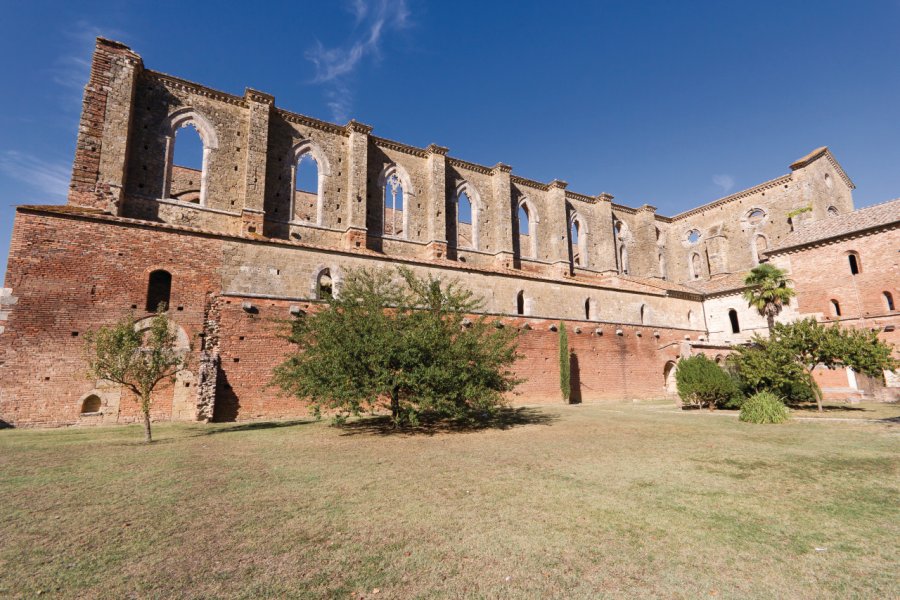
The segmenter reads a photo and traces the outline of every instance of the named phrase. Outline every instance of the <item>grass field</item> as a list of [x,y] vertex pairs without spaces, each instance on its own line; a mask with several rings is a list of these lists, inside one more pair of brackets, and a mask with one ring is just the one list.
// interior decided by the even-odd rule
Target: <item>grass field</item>
[[[389,434],[378,423],[364,422],[341,430],[321,421],[218,425],[156,425],[154,445],[143,445],[140,427],[0,432],[0,597],[143,598],[170,597],[366,597],[594,598],[598,597],[749,598],[899,597],[900,425],[888,422],[795,422],[774,426],[744,424],[724,414],[676,410],[660,404],[622,404],[516,409],[502,429]],[[879,418],[900,417],[900,407],[880,407]]]

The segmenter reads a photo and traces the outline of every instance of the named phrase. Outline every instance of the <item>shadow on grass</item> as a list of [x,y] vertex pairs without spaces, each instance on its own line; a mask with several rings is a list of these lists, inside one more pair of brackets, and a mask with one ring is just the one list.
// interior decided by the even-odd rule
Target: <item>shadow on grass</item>
[[497,414],[482,420],[460,421],[422,418],[419,426],[411,427],[395,428],[388,415],[368,417],[342,425],[343,435],[433,435],[441,433],[457,433],[472,432],[490,429],[506,430],[515,427],[529,425],[550,425],[558,419],[557,415],[547,413],[537,409],[528,407],[502,408]]
[[315,420],[303,419],[292,419],[294,420],[276,421],[256,421],[235,425],[231,425],[212,428],[196,433],[203,436],[230,433],[234,433],[263,430],[286,428],[312,424],[316,422]]
[[[844,405],[837,405],[832,404],[828,405],[823,405],[823,412],[866,412],[869,408],[853,406],[848,404]],[[790,403],[786,405],[793,410],[813,411],[818,412],[817,407],[815,403],[798,403],[796,404]]]

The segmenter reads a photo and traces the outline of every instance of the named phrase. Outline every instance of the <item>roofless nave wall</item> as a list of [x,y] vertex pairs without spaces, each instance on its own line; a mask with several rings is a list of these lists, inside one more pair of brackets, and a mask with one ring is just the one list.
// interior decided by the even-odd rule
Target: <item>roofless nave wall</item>
[[[459,261],[475,267],[504,267],[551,276],[622,274],[684,283],[746,270],[758,261],[760,253],[790,232],[798,219],[815,219],[852,210],[852,183],[826,148],[820,149],[791,165],[792,173],[671,218],[657,215],[652,205],[630,208],[613,203],[611,194],[584,195],[568,190],[565,181],[537,182],[513,174],[508,165],[483,166],[448,156],[448,149],[435,145],[419,148],[377,137],[370,126],[353,121],[343,127],[277,108],[271,95],[248,89],[241,98],[143,68],[142,58],[123,45],[100,38],[85,99],[69,204],[97,207],[122,216],[190,226],[218,232],[250,234],[336,248],[367,248],[388,256]],[[191,125],[202,139],[202,169],[196,172],[172,165],[177,131]],[[306,193],[295,191],[296,168],[303,160],[314,161],[318,177],[316,189]]]

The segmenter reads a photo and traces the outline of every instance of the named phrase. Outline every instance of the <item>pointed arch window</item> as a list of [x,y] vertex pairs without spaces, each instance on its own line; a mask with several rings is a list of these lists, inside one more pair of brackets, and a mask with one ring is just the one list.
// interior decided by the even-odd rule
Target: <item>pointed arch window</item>
[[591,320],[592,316],[591,315],[591,299],[587,297],[584,304],[585,320]]
[[461,181],[457,186],[451,202],[448,205],[448,239],[455,248],[478,250],[480,246],[480,234],[479,227],[481,203],[480,196],[476,188],[466,181]]
[[695,252],[690,255],[689,261],[691,278],[695,280],[700,279],[703,273],[702,261],[700,254]]
[[755,265],[759,264],[763,253],[767,250],[768,244],[767,238],[762,233],[754,236],[752,244],[752,257]]
[[524,291],[520,290],[517,294],[516,299],[516,311],[517,315],[525,315],[525,302]]
[[850,272],[852,275],[856,275],[862,272],[861,263],[858,252],[852,251],[847,254]]
[[531,258],[537,258],[537,241],[536,226],[538,219],[537,215],[533,208],[527,200],[523,200],[519,203],[516,215],[517,219],[517,226],[518,246],[520,257]]
[[[208,120],[201,114],[192,108],[182,108],[173,113],[163,122],[163,135],[165,139],[164,173],[162,187],[162,197],[194,203],[204,206],[207,204],[210,157],[213,151],[218,149],[218,142],[216,132]],[[179,131],[186,128],[190,128],[185,131]]]
[[891,293],[887,291],[883,291],[883,295],[888,312],[889,311],[895,311],[895,306],[893,297]]
[[581,217],[578,213],[574,213],[570,219],[569,232],[569,247],[571,264],[572,268],[576,267],[580,267],[584,268],[588,267],[587,244],[588,231]]
[[728,312],[729,319],[731,327],[731,332],[736,334],[741,332],[737,311],[734,309],[730,309]]
[[645,324],[649,320],[650,310],[645,303],[640,306],[639,316],[640,320],[640,324]]
[[323,225],[324,215],[324,188],[325,178],[330,175],[330,167],[326,156],[319,146],[310,140],[304,140],[295,145],[292,151],[290,209],[286,219],[306,224]]

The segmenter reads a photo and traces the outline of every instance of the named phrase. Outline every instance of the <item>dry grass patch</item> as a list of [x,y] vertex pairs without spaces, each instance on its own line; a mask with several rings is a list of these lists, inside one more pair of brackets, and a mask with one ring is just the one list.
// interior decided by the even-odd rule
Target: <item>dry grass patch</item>
[[340,429],[312,422],[156,426],[159,442],[145,447],[138,428],[0,431],[0,596],[33,597],[40,591],[55,597],[434,597],[595,597],[609,595],[676,597],[896,597],[898,593],[898,427],[889,424],[796,422],[777,426],[751,426],[732,419],[680,414],[651,405],[613,404],[523,410],[500,428],[464,432],[434,428],[415,434],[389,434],[375,421]]

